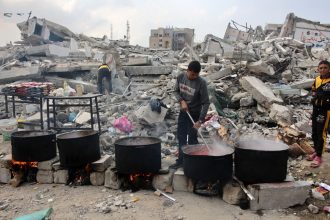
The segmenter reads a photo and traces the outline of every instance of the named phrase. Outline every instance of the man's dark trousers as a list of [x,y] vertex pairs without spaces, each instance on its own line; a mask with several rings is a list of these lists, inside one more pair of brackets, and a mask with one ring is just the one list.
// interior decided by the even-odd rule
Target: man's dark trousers
[[[179,156],[177,160],[177,162],[182,163],[183,161],[183,156],[182,147],[188,144],[190,145],[197,144],[198,144],[197,135],[197,129],[193,128],[193,124],[187,113],[181,110],[179,114],[178,121],[178,128],[177,132],[179,148]],[[196,123],[197,120],[198,121],[200,113],[196,113],[190,112],[190,114]],[[187,134],[188,136],[188,143],[187,140]]]

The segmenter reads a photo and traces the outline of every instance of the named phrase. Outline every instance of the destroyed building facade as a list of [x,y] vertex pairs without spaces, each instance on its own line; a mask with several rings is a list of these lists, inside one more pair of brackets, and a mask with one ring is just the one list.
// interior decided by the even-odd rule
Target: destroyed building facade
[[159,28],[157,29],[153,29],[151,30],[151,34],[149,38],[149,47],[155,49],[159,48],[170,49],[174,50],[174,51],[183,49],[187,43],[190,47],[191,46],[193,45],[194,35],[194,29],[186,28]]
[[279,37],[290,37],[296,40],[298,40],[306,44],[306,46],[319,47],[326,47],[329,42],[330,34],[330,25],[324,24],[319,23],[321,22],[316,22],[308,20],[295,16],[294,13],[289,13],[286,18],[285,22],[282,27],[280,32]]
[[249,41],[251,37],[249,33],[245,31],[240,30],[237,28],[231,27],[230,23],[229,22],[226,31],[224,35],[224,39],[232,42],[241,41]]
[[18,27],[21,31],[21,36],[22,40],[27,41],[31,44],[34,45],[39,45],[40,43],[61,42],[65,40],[66,38],[70,38],[75,36],[75,34],[65,27],[61,25],[52,22],[45,19],[41,19],[36,17],[34,17],[28,20],[17,24]]

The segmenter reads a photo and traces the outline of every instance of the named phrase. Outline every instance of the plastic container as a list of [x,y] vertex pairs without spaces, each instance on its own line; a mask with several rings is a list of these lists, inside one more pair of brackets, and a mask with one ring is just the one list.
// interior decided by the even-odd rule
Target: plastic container
[[10,141],[11,135],[13,132],[17,131],[18,127],[17,126],[17,120],[14,118],[11,118],[7,119],[1,119],[0,122],[0,131],[3,136],[3,141]]

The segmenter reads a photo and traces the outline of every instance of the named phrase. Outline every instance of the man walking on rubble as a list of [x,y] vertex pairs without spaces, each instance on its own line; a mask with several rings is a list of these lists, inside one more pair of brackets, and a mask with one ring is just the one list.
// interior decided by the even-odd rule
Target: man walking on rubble
[[[98,71],[97,80],[97,84],[98,90],[100,94],[105,94],[104,88],[104,86],[108,93],[111,93],[112,91],[112,82],[111,77],[112,79],[111,73],[112,75],[111,66],[113,62],[113,56],[110,54],[111,55],[108,63],[107,61],[106,63],[107,57],[106,55],[103,60],[104,60],[102,65],[99,66]],[[103,80],[105,80],[105,85],[103,85]]]
[[325,150],[327,136],[327,132],[329,124],[330,116],[330,62],[324,60],[319,63],[318,67],[318,71],[320,75],[316,77],[314,83],[312,87],[312,102],[313,106],[312,121],[312,137],[314,145],[315,153],[307,157],[307,161],[308,160],[312,161],[311,167],[315,168],[320,166],[322,162],[322,155]]
[[[180,111],[178,119],[178,126],[177,130],[179,153],[176,163],[171,165],[170,168],[177,169],[183,165],[183,156],[182,147],[187,144],[187,135],[188,137],[188,145],[198,144],[197,135],[197,129],[200,127],[204,120],[208,110],[210,104],[208,95],[207,84],[205,80],[199,76],[201,69],[201,64],[197,61],[193,61],[189,63],[187,73],[181,73],[177,78],[175,89],[174,93],[176,97],[180,104]],[[194,125],[191,121],[187,113],[188,111],[195,122]]]
[[[100,94],[105,94],[104,87],[105,87],[109,94],[112,90],[111,76],[111,72],[109,67],[107,64],[103,63],[103,64],[99,66],[98,71],[97,80],[97,84],[98,90]],[[105,78],[105,86],[103,85],[103,81]]]

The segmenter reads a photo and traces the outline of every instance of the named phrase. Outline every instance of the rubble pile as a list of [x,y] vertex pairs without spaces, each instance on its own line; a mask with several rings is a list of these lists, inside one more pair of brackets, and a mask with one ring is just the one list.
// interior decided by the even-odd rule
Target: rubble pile
[[[292,173],[297,170],[302,156],[311,152],[311,128],[310,123],[312,107],[309,103],[311,98],[309,91],[316,75],[316,69],[319,61],[330,57],[328,44],[323,47],[314,47],[280,32],[253,34],[251,39],[244,41],[232,41],[208,34],[203,42],[192,47],[188,45],[180,51],[159,50],[130,45],[126,40],[113,41],[106,38],[94,38],[73,33],[65,27],[46,20],[34,17],[18,25],[22,33],[22,41],[14,45],[9,44],[1,49],[0,83],[4,85],[2,92],[8,94],[47,94],[53,84],[58,90],[56,96],[96,93],[96,79],[97,67],[102,63],[108,63],[112,72],[113,92],[99,98],[99,107],[101,127],[100,144],[104,153],[114,156],[114,142],[119,138],[127,136],[156,136],[162,138],[162,158],[175,152],[177,123],[176,119],[179,112],[179,105],[173,94],[176,77],[187,68],[189,61],[198,59],[202,65],[201,76],[207,80],[211,103],[208,117],[216,116],[214,121],[204,124],[203,131],[211,141],[214,134],[234,146],[238,137],[242,135],[264,136],[271,139],[280,139],[290,146],[289,172],[295,180],[302,180],[301,176]],[[73,123],[73,127],[83,127],[89,123],[88,118],[77,126],[77,122],[84,112],[90,112],[89,107],[76,107],[64,108],[58,107],[56,121],[58,128],[69,122]],[[122,208],[131,208],[131,202],[124,202],[122,198],[109,196],[106,200],[99,202],[95,207],[99,212],[106,213]],[[40,81],[37,88],[46,86],[45,90],[21,90],[26,84],[18,84],[11,86],[4,84],[25,79]],[[42,30],[52,34],[46,35],[37,34],[35,21]],[[154,100],[160,101],[162,105],[156,112],[152,107]],[[298,185],[303,192],[309,185],[304,182]],[[67,86],[74,90],[74,93],[64,93]],[[308,209],[313,213],[318,213],[312,205]],[[74,100],[66,100],[66,105],[74,104]],[[1,115],[5,114],[4,106],[0,105]],[[291,190],[290,186],[282,185],[283,189]],[[272,191],[270,186],[262,186],[266,190]],[[123,120],[130,128],[122,126]],[[286,22],[281,29],[288,28]],[[256,211],[260,204],[255,204]],[[17,109],[27,108],[23,106]]]

